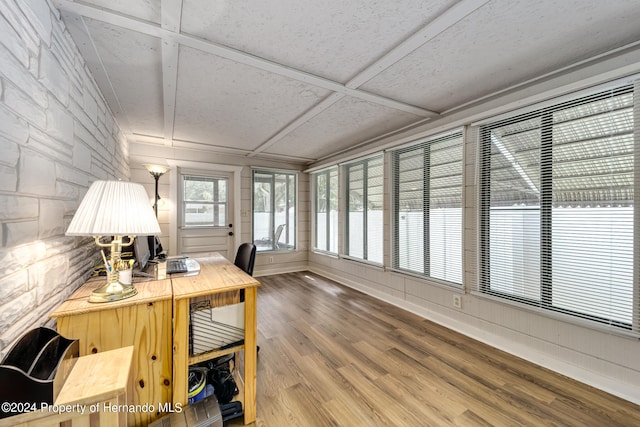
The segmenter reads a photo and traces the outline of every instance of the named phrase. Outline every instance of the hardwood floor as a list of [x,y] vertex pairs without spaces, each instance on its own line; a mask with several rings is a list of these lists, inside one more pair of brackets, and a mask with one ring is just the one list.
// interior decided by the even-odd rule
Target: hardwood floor
[[[257,426],[279,427],[284,426],[523,426],[557,425],[566,426],[640,426],[640,407],[522,360],[395,307],[311,273],[291,273],[259,278],[263,285],[258,291],[258,343],[261,347],[258,357]],[[242,425],[241,418],[224,423],[229,426]]]

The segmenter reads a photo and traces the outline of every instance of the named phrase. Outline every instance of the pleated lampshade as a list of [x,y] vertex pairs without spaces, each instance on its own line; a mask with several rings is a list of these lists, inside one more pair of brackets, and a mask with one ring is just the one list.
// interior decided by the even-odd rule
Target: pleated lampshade
[[90,187],[77,210],[66,232],[67,236],[124,236],[157,235],[161,232],[159,225],[149,201],[147,193],[141,184],[122,181],[95,181]]

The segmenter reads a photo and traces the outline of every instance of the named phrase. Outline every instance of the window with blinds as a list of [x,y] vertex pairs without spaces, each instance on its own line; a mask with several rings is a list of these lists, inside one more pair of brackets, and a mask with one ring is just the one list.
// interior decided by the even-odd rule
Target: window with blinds
[[346,252],[348,256],[381,264],[383,263],[384,232],[383,227],[383,183],[384,163],[382,155],[373,157],[350,163],[344,166],[346,181],[346,192],[348,204],[346,223]]
[[338,168],[334,167],[319,172],[313,173],[312,176],[314,192],[314,249],[320,251],[337,254],[338,250]]
[[498,297],[626,329],[632,329],[633,320],[638,311],[638,301],[634,302],[634,225],[634,131],[633,86],[626,86],[485,125],[480,128],[481,147],[480,160],[480,291]]
[[412,146],[392,151],[393,213],[393,264],[394,268],[456,284],[462,284],[462,223],[463,159],[463,137],[461,131],[447,136],[424,141]]

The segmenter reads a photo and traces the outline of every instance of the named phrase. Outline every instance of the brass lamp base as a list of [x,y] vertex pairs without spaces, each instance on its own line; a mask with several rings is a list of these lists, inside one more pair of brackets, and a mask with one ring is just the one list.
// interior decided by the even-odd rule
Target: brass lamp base
[[117,301],[131,297],[137,294],[137,290],[131,285],[127,285],[116,282],[112,282],[94,290],[89,298],[89,302],[94,303],[100,303]]

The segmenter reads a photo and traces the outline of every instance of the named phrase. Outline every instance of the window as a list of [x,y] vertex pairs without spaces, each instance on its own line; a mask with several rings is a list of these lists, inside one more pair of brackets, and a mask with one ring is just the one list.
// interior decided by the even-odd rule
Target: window
[[227,178],[186,175],[182,175],[182,225],[185,227],[222,227],[227,225],[227,200],[228,182]]
[[290,250],[295,249],[296,223],[296,173],[253,170],[253,239],[258,251],[277,250]]
[[480,291],[501,298],[629,330],[638,311],[638,302],[634,303],[633,225],[634,221],[634,120],[632,87],[628,86],[519,115],[481,127],[480,278]]
[[394,268],[457,284],[462,284],[462,208],[463,138],[461,132],[439,138],[431,139],[409,147],[392,151],[393,195],[393,262]]
[[346,252],[348,256],[381,264],[383,263],[383,248],[384,244],[383,221],[383,174],[384,170],[383,155],[350,163],[344,167],[346,179],[346,192],[348,203],[348,208],[346,222]]
[[338,253],[338,169],[336,167],[312,174],[314,193],[314,213],[315,217],[314,232],[314,249],[331,253]]

